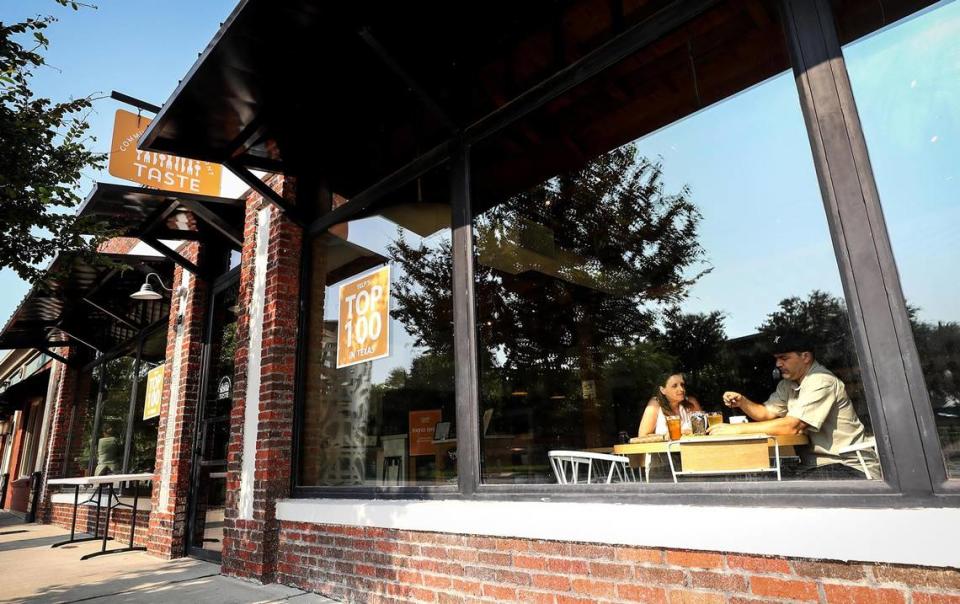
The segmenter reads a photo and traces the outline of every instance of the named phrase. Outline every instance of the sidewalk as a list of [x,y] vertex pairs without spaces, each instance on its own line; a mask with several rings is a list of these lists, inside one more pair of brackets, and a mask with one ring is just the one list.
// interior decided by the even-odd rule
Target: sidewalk
[[[199,602],[222,603],[287,602],[294,604],[329,603],[333,600],[277,584],[263,586],[219,575],[219,565],[188,558],[168,561],[140,552],[127,552],[80,561],[81,555],[100,550],[100,541],[71,544],[52,549],[49,545],[69,538],[69,531],[48,525],[26,524],[11,514],[0,511],[0,602],[67,602],[88,601],[93,604],[110,603],[171,602],[190,603]],[[108,541],[108,548],[117,546]]]

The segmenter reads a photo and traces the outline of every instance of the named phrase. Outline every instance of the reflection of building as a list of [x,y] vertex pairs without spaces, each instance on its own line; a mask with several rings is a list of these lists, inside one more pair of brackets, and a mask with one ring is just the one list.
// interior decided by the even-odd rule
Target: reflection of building
[[371,415],[371,363],[360,363],[336,370],[338,321],[325,321],[323,329],[322,357],[320,361],[319,380],[315,389],[307,389],[305,396],[321,403],[308,406],[310,410],[304,420],[311,428],[305,431],[313,441],[305,442],[302,464],[305,475],[320,484],[362,485],[366,476],[367,444],[367,430]]

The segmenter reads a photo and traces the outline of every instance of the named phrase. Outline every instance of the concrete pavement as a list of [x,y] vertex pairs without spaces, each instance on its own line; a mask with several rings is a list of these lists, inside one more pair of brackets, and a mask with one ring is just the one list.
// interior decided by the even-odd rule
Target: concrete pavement
[[[333,600],[277,584],[264,586],[219,575],[219,565],[188,558],[168,561],[140,552],[127,552],[81,561],[80,556],[99,550],[100,542],[94,541],[70,544],[53,549],[49,545],[69,538],[69,531],[48,525],[24,524],[20,519],[0,510],[0,603],[23,602],[69,602],[88,601],[93,604],[106,603],[179,602],[244,603],[289,602],[293,604],[329,603]],[[108,541],[108,549],[119,545]]]

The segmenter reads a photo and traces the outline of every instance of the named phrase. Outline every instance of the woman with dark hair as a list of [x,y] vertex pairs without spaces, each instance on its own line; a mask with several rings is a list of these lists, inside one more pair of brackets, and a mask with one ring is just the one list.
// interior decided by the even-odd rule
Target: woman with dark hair
[[682,373],[671,373],[663,376],[658,387],[653,396],[648,402],[642,416],[638,432],[639,437],[651,434],[668,434],[666,416],[680,416],[682,425],[689,426],[691,413],[702,411],[698,401],[693,396],[687,396],[684,377]]

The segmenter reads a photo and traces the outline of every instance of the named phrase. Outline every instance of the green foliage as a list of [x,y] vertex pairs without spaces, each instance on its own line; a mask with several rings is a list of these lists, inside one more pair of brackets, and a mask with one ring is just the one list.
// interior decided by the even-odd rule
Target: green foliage
[[[30,86],[34,71],[47,65],[42,54],[50,44],[43,31],[55,20],[51,17],[39,17],[12,24],[0,23],[0,209],[0,231],[5,234],[0,240],[0,268],[11,268],[21,277],[33,283],[42,275],[39,263],[59,252],[73,252],[89,256],[109,233],[104,228],[91,224],[82,224],[68,211],[82,201],[77,192],[85,168],[101,168],[106,155],[91,152],[86,147],[88,125],[85,114],[91,107],[90,96],[61,103],[35,96]],[[59,4],[76,9],[85,4],[68,0],[56,0]],[[84,238],[82,234],[92,234],[93,238]]]

